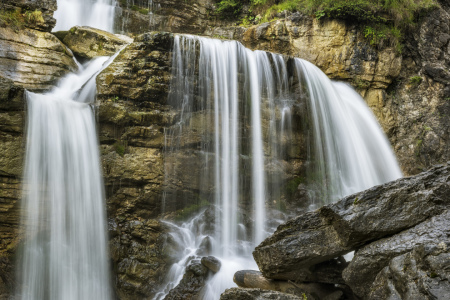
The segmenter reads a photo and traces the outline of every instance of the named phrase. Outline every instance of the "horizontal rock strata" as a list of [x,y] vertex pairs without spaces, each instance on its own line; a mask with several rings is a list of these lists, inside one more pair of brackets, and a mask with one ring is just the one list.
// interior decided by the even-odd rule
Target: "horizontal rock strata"
[[17,32],[8,27],[4,28],[0,27],[0,77],[11,79],[15,84],[30,90],[48,90],[64,75],[70,72],[76,71],[78,68],[70,51],[53,35],[49,33],[30,29],[24,29]]

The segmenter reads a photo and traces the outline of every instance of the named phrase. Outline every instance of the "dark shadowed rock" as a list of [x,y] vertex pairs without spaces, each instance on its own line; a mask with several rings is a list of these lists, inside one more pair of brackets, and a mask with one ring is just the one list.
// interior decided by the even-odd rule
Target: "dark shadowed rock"
[[276,232],[257,247],[253,253],[255,259],[264,276],[275,279],[283,279],[287,278],[294,280],[301,275],[301,270],[338,256],[355,249],[368,242],[382,238],[412,227],[431,217],[439,214],[450,205],[450,165],[439,166],[413,177],[400,179],[347,197],[336,203],[325,206],[316,211],[307,213],[291,220],[284,224],[279,226]]
[[253,288],[276,291],[303,297],[303,295],[309,295],[310,298],[315,299],[341,299],[339,298],[345,294],[342,289],[334,284],[308,283],[295,283],[291,281],[267,279],[263,276],[261,272],[252,270],[243,270],[235,273],[233,280],[240,288]]
[[199,294],[202,288],[203,288],[210,273],[209,269],[202,264],[199,260],[192,260],[186,269],[186,271],[180,283],[173,289],[167,295],[163,300],[191,300],[198,299]]
[[[266,300],[264,299],[271,300],[304,300],[304,297],[301,297],[290,294],[274,291],[265,290],[261,289],[248,289],[236,288],[227,289],[221,296],[219,300]],[[311,299],[313,300],[316,298],[308,297],[307,300]]]
[[[423,295],[424,290],[437,295],[450,290],[449,278],[450,254],[448,248],[450,244],[450,210],[442,214],[391,237],[376,241],[358,250],[353,259],[343,274],[346,283],[351,287],[355,294],[361,297],[366,297],[371,294],[373,299],[388,299],[389,297],[376,298],[376,295],[387,295],[399,293],[401,299],[415,295],[420,299],[429,299]],[[445,299],[440,297],[431,299]],[[377,276],[376,283],[372,284]]]
[[208,257],[203,257],[200,262],[210,270],[216,273],[220,270],[221,266],[221,262],[216,258],[212,256],[206,256]]

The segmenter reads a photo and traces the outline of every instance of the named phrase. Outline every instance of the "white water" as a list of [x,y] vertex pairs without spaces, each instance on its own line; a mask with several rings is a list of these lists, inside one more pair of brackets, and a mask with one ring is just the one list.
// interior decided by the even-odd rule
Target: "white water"
[[[275,228],[269,226],[267,215],[268,205],[282,195],[281,188],[285,182],[272,173],[269,185],[266,167],[284,170],[282,162],[287,156],[293,135],[293,114],[301,100],[307,105],[310,117],[312,142],[309,160],[311,179],[308,183],[311,189],[317,189],[311,208],[334,201],[338,198],[402,176],[389,144],[376,120],[359,95],[347,85],[330,81],[320,70],[309,63],[299,59],[284,60],[282,56],[259,51],[251,51],[235,41],[225,41],[189,36],[175,36],[173,62],[173,75],[169,103],[180,110],[179,122],[166,131],[166,157],[171,157],[170,168],[166,168],[166,178],[175,178],[177,174],[173,158],[185,151],[190,138],[201,139],[195,149],[200,150],[198,158],[205,169],[191,180],[199,183],[200,196],[214,203],[215,221],[212,231],[199,229],[198,224],[206,220],[201,214],[178,227],[173,232],[186,250],[179,262],[173,265],[165,287],[155,299],[161,299],[180,282],[190,258],[200,255],[198,251],[204,237],[209,235],[212,245],[212,254],[222,262],[222,269],[211,278],[202,292],[203,299],[218,299],[225,289],[235,285],[232,280],[234,273],[241,269],[258,269],[251,256],[251,250]],[[189,201],[189,194],[177,195],[168,188],[164,193],[165,202]],[[201,192],[210,182],[212,177],[214,182],[213,190]],[[204,115],[200,125],[191,120],[198,120],[200,115]]]
[[107,251],[105,204],[94,112],[91,104],[95,99],[95,75],[108,64],[108,57],[102,57],[94,60],[77,74],[69,74],[51,92],[44,94],[26,93],[28,113],[27,126],[27,140],[22,209],[22,221],[25,231],[25,241],[18,268],[19,287],[16,298],[33,300],[84,299],[111,299],[110,272],[108,265]]
[[113,31],[115,11],[116,1],[114,0],[57,0],[58,9],[56,11],[54,16],[57,21],[56,25],[53,31],[68,30],[74,26],[88,26],[104,30],[109,32]]
[[360,96],[348,84],[333,82],[319,69],[311,63],[295,58],[296,69],[308,91],[310,110],[313,122],[314,150],[315,160],[313,172],[320,175],[316,183],[322,187],[322,204],[333,202],[344,196],[352,194],[369,188],[373,186],[400,178],[402,174],[388,141],[373,114]]

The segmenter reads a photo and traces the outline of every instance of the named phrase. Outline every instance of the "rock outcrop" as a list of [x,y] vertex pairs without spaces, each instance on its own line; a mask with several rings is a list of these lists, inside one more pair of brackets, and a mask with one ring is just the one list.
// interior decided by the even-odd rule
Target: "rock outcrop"
[[166,103],[170,74],[171,34],[147,34],[136,38],[135,42],[125,48],[117,57],[97,78],[97,89],[100,149],[107,199],[108,222],[115,233],[110,243],[114,268],[117,273],[116,281],[117,293],[120,299],[133,299],[152,298],[158,290],[177,252],[177,245],[167,234],[168,226],[153,220],[161,214],[161,196],[164,179],[164,166],[162,149],[164,144],[164,126],[172,122],[172,116]]
[[45,31],[50,32],[55,25],[57,21],[53,18],[53,14],[57,8],[57,0],[37,0],[33,1],[21,0],[3,0],[0,5],[0,9],[7,11],[18,10],[24,13],[37,13],[38,18],[42,17],[42,20],[31,20],[24,25],[29,28],[34,29],[41,31]]
[[428,171],[415,176],[384,184],[347,197],[335,203],[297,217],[279,226],[276,232],[260,244],[253,253],[255,259],[264,276],[268,278],[290,280],[297,282],[311,281],[302,277],[306,270],[335,257],[356,249],[355,256],[342,273],[342,278],[357,296],[363,299],[386,299],[390,296],[402,298],[414,295],[422,299],[446,299],[441,295],[447,295],[450,285],[448,279],[450,275],[444,265],[448,264],[450,237],[448,226],[450,219],[450,164],[435,167]]
[[89,59],[101,56],[111,56],[127,44],[131,43],[133,40],[130,38],[125,36],[117,35],[98,29],[85,26],[75,26],[68,31],[64,31],[55,33],[58,38],[76,55],[82,58]]
[[25,122],[24,118],[25,114],[24,109],[24,92],[23,88],[17,86],[9,79],[0,77],[0,183],[0,271],[0,299],[8,299],[10,293],[14,287],[14,255],[17,249],[17,245],[20,239],[19,233],[20,209],[19,201],[21,192],[21,184],[22,168],[24,156],[23,143],[24,126]]
[[[228,289],[221,295],[220,300],[237,300],[235,299],[244,300],[286,300],[303,300],[308,296],[301,297],[290,294],[274,291],[259,289],[248,289],[232,288]],[[309,299],[315,299],[311,298],[306,298]]]
[[56,83],[58,79],[69,72],[74,71],[78,69],[70,51],[53,35],[49,33],[26,28],[17,32],[11,28],[5,27],[0,27],[0,77],[11,79],[15,84],[30,90],[48,90]]

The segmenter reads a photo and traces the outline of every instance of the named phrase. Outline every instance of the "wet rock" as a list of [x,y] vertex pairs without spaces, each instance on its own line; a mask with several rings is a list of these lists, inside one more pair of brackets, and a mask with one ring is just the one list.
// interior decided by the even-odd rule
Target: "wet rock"
[[15,261],[14,256],[21,237],[19,229],[20,213],[21,179],[23,168],[24,149],[23,138],[25,120],[24,119],[25,114],[24,91],[22,87],[15,85],[13,81],[4,77],[0,77],[0,182],[0,292],[0,299],[10,299],[9,295],[14,291],[15,285],[15,278],[14,274],[15,266]]
[[116,97],[123,99],[130,99],[141,104],[143,106],[158,108],[154,103],[166,104],[170,79],[170,56],[173,40],[173,35],[166,33],[148,33],[135,38],[135,42],[128,46],[118,56],[97,78],[97,92],[100,97],[110,99]]
[[333,284],[305,283],[295,283],[291,281],[267,279],[263,276],[261,272],[252,270],[243,270],[235,273],[233,280],[240,288],[255,288],[267,290],[277,291],[302,297],[303,294],[308,295],[314,299],[339,299],[344,293],[340,288]]
[[210,237],[208,236],[206,236],[202,241],[199,246],[199,247],[196,252],[196,255],[202,256],[204,255],[208,255],[211,253],[212,249],[212,242]]
[[[450,244],[450,210],[443,213],[414,227],[388,238],[378,240],[358,250],[343,275],[346,282],[358,296],[366,298],[370,295],[370,299],[387,299],[390,294],[394,295],[398,293],[402,299],[416,295],[417,299],[429,299],[424,295],[433,294],[438,295],[450,290],[449,281],[441,282],[450,278],[450,273],[445,266],[449,264],[450,254],[448,248]],[[377,295],[385,295],[386,297],[377,298]],[[437,297],[432,299],[445,299]]]
[[173,289],[168,293],[164,300],[191,300],[197,299],[201,290],[205,284],[210,272],[208,268],[204,266],[200,260],[192,260],[187,267],[184,275],[180,283]]
[[396,257],[377,275],[376,279],[372,285],[368,299],[447,299],[450,294],[449,274],[448,269],[450,258],[449,248],[449,243],[440,243],[432,242],[427,245],[422,245],[416,248],[411,252]]
[[30,90],[48,90],[64,75],[72,71],[76,71],[78,68],[69,50],[52,34],[31,29],[25,29],[16,31],[8,27],[0,27],[0,77],[11,79],[15,84]]
[[203,257],[200,262],[210,270],[215,273],[216,273],[220,270],[221,266],[221,262],[216,258],[213,256],[206,256],[208,257]]
[[[260,289],[252,289],[232,288],[227,290],[221,294],[220,300],[266,300],[264,299],[271,300],[303,300],[306,298],[280,292]],[[314,300],[314,297],[305,295],[308,299]]]
[[63,37],[62,41],[74,54],[83,58],[87,58],[89,59],[101,56],[112,56],[125,45],[131,43],[132,39],[125,36],[116,35],[102,30],[84,26],[76,26],[71,28],[68,32],[62,32],[56,35],[59,37]]
[[301,275],[301,270],[354,250],[367,243],[399,232],[412,227],[431,217],[439,214],[450,206],[450,184],[450,164],[435,167],[429,171],[413,177],[403,178],[393,182],[387,183],[347,197],[334,204],[325,206],[316,211],[310,212],[293,219],[278,227],[276,232],[256,247],[253,255],[261,271],[266,278],[296,280],[297,276]]
[[152,298],[158,290],[160,284],[174,260],[171,254],[177,246],[170,238],[169,229],[168,227],[156,220],[146,220],[138,221],[139,218],[128,215],[128,220],[124,219],[126,214],[122,214],[109,221],[109,231],[113,236],[110,241],[110,251],[116,277],[115,281],[116,291],[119,299],[135,299]]

